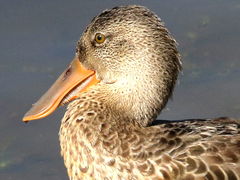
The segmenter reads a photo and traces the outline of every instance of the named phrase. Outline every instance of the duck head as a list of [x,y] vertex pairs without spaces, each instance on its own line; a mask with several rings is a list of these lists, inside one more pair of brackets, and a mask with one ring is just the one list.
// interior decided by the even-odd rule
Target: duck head
[[175,41],[171,36],[159,18],[152,12],[146,8],[141,6],[130,5],[128,6],[117,7],[103,12],[94,18],[81,37],[77,44],[75,57],[73,61],[70,65],[53,85],[25,115],[23,119],[25,121],[42,118],[50,114],[60,105],[75,99],[80,96],[84,92],[87,96],[87,92],[93,89],[97,92],[98,96],[104,96],[105,101],[104,103],[120,114],[124,114],[127,118],[135,119],[140,124],[144,126],[153,121],[166,104],[171,95],[179,72],[181,68],[180,60]]

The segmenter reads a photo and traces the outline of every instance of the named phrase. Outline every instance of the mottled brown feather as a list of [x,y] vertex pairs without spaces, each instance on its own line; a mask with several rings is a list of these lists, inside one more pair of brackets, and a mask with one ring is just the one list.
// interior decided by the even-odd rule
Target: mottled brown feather
[[[209,120],[196,120],[166,123],[155,125],[150,125],[165,105],[173,90],[181,65],[175,42],[159,18],[146,8],[139,6],[117,7],[106,11],[94,18],[79,41],[77,47],[77,54],[83,65],[90,69],[95,70],[101,82],[84,93],[80,94],[78,98],[69,104],[61,125],[59,134],[60,138],[61,152],[71,180],[105,179],[116,180],[148,180],[235,180],[240,179],[240,125],[237,121],[227,118],[221,118]],[[97,31],[108,34],[108,42],[100,46],[95,44],[91,39]]]

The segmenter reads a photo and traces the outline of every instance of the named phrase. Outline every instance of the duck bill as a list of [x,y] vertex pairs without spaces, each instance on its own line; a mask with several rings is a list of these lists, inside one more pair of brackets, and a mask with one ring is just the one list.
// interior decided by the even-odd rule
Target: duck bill
[[72,91],[77,88],[78,92],[83,92],[85,91],[90,87],[98,83],[100,81],[96,79],[95,72],[91,70],[89,70],[83,67],[78,58],[74,58],[70,65],[69,66],[60,76],[56,81],[50,88],[31,108],[23,117],[23,121],[27,122],[28,121],[42,118],[47,116],[51,114],[58,106],[62,104],[63,101],[66,101],[65,96],[68,96],[67,101],[68,102],[78,97],[79,96],[73,95],[69,96],[68,94]]

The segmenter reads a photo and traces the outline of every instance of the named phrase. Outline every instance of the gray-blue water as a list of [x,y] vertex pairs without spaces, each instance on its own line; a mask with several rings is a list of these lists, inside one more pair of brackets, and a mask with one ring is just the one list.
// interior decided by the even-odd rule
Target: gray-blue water
[[21,118],[30,107],[50,86],[69,63],[75,52],[75,44],[85,27],[93,17],[103,10],[117,5],[130,4],[143,4],[158,14],[163,20],[168,28],[179,43],[179,49],[182,55],[183,67],[183,73],[180,77],[180,81],[175,90],[173,99],[169,101],[168,106],[158,118],[165,119],[208,118],[221,116],[240,117],[240,0],[217,0],[213,1],[205,0],[177,0],[167,1],[163,0],[133,1],[107,1],[93,0],[89,1],[71,0],[43,0],[39,1],[15,0],[5,1],[1,0],[0,5],[0,179],[11,180],[38,180],[42,179],[53,180],[63,180],[67,179],[66,171],[59,153],[58,130],[60,125],[60,121],[65,109],[61,108],[52,115],[44,119],[25,124],[21,122]]

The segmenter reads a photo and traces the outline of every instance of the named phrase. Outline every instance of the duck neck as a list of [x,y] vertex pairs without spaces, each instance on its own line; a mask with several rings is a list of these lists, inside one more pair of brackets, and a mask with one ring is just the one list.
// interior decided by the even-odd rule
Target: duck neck
[[[170,36],[167,40],[171,42],[171,47],[166,46],[169,43],[157,44],[149,44],[149,47],[145,49],[136,49],[132,55],[129,51],[129,57],[119,57],[119,62],[128,62],[126,63],[122,63],[117,70],[115,68],[114,73],[110,72],[100,75],[102,82],[93,88],[97,92],[99,92],[99,97],[104,97],[103,103],[111,109],[111,112],[115,112],[121,117],[134,121],[144,127],[149,125],[157,116],[165,106],[172,93],[181,66],[178,53],[177,52],[174,41],[170,41]],[[160,51],[150,52],[154,45]]]
[[[161,79],[158,77],[149,77],[155,80],[147,80],[145,76],[144,78],[140,76],[137,81],[129,80],[130,78],[126,77],[122,82],[120,81],[113,84],[99,84],[95,91],[99,92],[99,97],[102,102],[110,111],[112,113],[120,119],[128,120],[134,123],[139,124],[144,127],[149,125],[152,121],[156,119],[157,116],[167,103],[168,99],[171,94],[175,81],[171,83],[164,83],[165,79]],[[131,83],[127,83],[128,79]],[[142,83],[136,83],[140,81]],[[157,86],[158,83],[161,86]],[[134,78],[132,75],[131,78]]]

